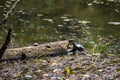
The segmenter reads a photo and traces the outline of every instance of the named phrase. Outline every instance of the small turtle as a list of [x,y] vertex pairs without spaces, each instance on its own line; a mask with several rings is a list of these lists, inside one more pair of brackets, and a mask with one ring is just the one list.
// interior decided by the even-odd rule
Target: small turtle
[[78,51],[84,53],[85,53],[84,47],[79,43],[75,43],[73,39],[71,39],[70,38],[69,43],[67,46],[68,49],[71,42],[73,46],[73,48],[68,52],[73,52],[74,55],[76,51]]

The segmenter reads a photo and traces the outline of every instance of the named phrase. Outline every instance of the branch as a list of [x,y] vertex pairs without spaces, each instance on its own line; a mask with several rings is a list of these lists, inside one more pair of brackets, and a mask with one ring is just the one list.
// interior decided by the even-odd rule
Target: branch
[[20,1],[21,0],[16,0],[16,2],[14,4],[7,13],[4,18],[0,21],[0,25],[4,24],[10,16],[13,11]]
[[2,46],[0,50],[0,59],[1,59],[3,55],[6,50],[9,43],[10,42],[11,34],[12,29],[9,29],[6,39]]

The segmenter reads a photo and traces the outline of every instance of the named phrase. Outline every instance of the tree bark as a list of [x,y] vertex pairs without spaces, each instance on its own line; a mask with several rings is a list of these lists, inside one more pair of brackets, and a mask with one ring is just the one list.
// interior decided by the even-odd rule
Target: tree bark
[[7,49],[2,58],[0,59],[2,60],[17,59],[21,59],[33,57],[39,57],[45,55],[58,54],[56,53],[60,54],[61,52],[61,54],[65,52],[66,54],[67,52],[67,50],[68,40],[64,40],[66,41],[60,41],[48,43],[37,45],[39,46],[32,46],[17,48],[11,49]]

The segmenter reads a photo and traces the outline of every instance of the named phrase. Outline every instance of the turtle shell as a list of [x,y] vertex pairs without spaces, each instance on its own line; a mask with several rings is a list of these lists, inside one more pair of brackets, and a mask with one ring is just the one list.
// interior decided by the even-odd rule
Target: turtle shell
[[75,43],[75,46],[78,48],[85,48],[79,43]]
[[75,43],[75,48],[80,51],[84,51],[84,47],[79,43]]

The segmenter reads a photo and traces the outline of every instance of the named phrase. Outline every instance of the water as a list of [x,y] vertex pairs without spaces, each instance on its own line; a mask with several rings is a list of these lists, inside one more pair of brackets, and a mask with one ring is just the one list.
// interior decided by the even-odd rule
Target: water
[[[90,45],[95,44],[99,45],[99,42],[102,45],[107,42],[110,42],[109,48],[113,50],[114,49],[118,50],[119,52],[120,46],[120,2],[113,1],[111,2],[107,1],[103,2],[102,0],[97,1],[89,0],[66,0],[68,1],[62,0],[25,0],[21,0],[14,13],[13,14],[3,26],[7,27],[8,28],[13,28],[13,37],[10,46],[14,47],[27,46],[31,45],[36,42],[39,43],[43,43],[55,41],[64,40],[68,39],[73,38],[77,41],[81,42],[87,49],[91,49],[95,46]],[[15,2],[5,0],[1,0],[0,5],[0,20],[2,20],[4,14],[9,10],[9,6],[10,6]],[[2,44],[5,38],[6,33],[4,29],[0,27],[0,44]]]

